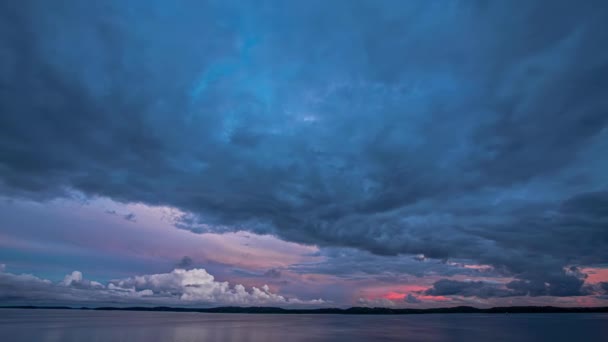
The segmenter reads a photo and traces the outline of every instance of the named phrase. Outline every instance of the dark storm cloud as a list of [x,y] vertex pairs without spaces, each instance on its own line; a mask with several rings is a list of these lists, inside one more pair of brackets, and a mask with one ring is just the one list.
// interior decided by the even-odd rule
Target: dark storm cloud
[[572,277],[563,277],[563,279],[549,279],[544,276],[542,281],[517,280],[509,283],[504,286],[497,284],[480,281],[458,281],[446,279],[439,280],[433,284],[433,287],[425,291],[425,294],[437,296],[456,296],[486,298],[501,297],[524,296],[556,296],[560,297],[575,296],[581,296],[591,294],[591,288],[587,287],[583,287],[583,281]]
[[584,280],[588,277],[576,267],[572,266],[562,273],[557,272],[553,273],[549,273],[544,270],[529,274],[521,274],[518,276],[526,280],[514,280],[504,285],[479,281],[458,281],[447,279],[442,279],[434,283],[432,288],[424,292],[429,295],[476,297],[483,298],[521,296],[555,296],[559,297],[578,296],[597,294],[602,286],[590,285],[585,285]]
[[194,232],[244,230],[274,234],[286,240],[328,246],[357,248],[381,255],[418,254],[437,259],[456,258],[477,260],[520,279],[510,287],[535,296],[538,283],[550,283],[549,294],[566,295],[580,291],[581,279],[563,270],[565,265],[608,262],[607,163],[604,156],[608,143],[608,101],[604,93],[608,86],[608,7],[603,1],[480,2],[437,3],[388,1],[278,2],[188,2],[152,4],[146,1],[89,3],[73,1],[24,1],[0,3],[0,190],[8,196],[44,199],[68,195],[75,190],[90,196],[106,196],[118,201],[174,206],[187,213],[175,225]]
[[482,298],[511,296],[515,294],[510,291],[499,288],[496,284],[492,284],[480,281],[458,281],[443,279],[434,283],[433,287],[426,291],[425,294],[436,296],[447,296],[456,295],[466,297],[477,297]]

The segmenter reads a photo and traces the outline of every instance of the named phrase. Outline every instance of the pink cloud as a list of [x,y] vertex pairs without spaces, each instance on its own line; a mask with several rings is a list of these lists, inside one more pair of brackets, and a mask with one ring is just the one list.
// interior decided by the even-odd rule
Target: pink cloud
[[416,297],[419,299],[425,301],[442,302],[451,301],[451,299],[447,297],[443,296],[436,296],[424,295],[420,295]]
[[586,267],[581,269],[581,272],[587,274],[587,278],[585,280],[586,283],[593,284],[603,282],[608,282],[608,268]]

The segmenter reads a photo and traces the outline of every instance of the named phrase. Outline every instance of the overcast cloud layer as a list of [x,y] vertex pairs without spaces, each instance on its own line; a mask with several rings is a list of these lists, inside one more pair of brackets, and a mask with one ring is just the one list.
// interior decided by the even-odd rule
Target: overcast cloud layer
[[194,1],[190,2],[110,1],[9,1],[0,3],[0,191],[7,197],[42,201],[75,193],[177,208],[185,214],[175,218],[175,227],[197,233],[245,230],[321,247],[347,247],[381,256],[413,255],[442,260],[451,258],[472,260],[514,280],[499,291],[471,282],[465,290],[455,283],[437,283],[428,295],[458,291],[485,295],[584,296],[584,276],[570,266],[608,263],[608,49],[608,6],[605,1],[547,1],[303,1]]

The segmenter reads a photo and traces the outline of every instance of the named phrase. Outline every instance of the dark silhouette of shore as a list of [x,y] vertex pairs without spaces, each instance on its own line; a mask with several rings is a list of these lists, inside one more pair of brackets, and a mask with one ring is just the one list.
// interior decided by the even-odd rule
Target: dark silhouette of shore
[[473,313],[496,314],[541,313],[608,313],[608,307],[564,307],[542,306],[516,306],[508,307],[478,308],[466,306],[424,309],[400,308],[384,308],[352,307],[347,309],[333,308],[303,309],[287,309],[276,307],[226,307],[204,308],[156,307],[96,307],[92,308],[84,307],[56,306],[0,306],[0,309],[54,309],[77,310],[116,311],[140,311],[163,312],[184,312],[217,313],[260,314],[333,314],[356,315],[392,315],[415,314],[454,314]]

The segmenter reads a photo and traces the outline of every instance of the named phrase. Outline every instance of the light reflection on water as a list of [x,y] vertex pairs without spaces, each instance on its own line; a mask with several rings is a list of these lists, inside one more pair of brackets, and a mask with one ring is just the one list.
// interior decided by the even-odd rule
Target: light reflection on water
[[511,341],[600,341],[608,336],[608,314],[496,314],[492,315],[478,314],[437,314],[390,316],[305,315],[220,314],[153,312],[133,312],[0,309],[0,341],[37,341],[44,342],[67,341],[89,342],[106,341],[144,341],[149,342],[172,341],[186,342],[197,341],[246,341],[253,342],[270,341],[341,341]]

